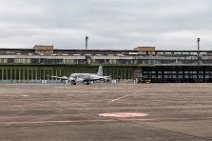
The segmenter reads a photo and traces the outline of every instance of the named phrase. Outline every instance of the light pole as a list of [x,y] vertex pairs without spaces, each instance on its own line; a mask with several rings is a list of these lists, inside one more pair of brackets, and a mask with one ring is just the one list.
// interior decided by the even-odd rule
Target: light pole
[[197,56],[198,54],[197,59],[197,63],[199,66],[200,62],[200,59],[199,61],[200,57],[200,38],[197,38],[197,51],[198,49]]
[[200,43],[199,45],[200,41],[200,38],[197,38],[198,50],[199,52],[200,48]]
[[89,37],[87,36],[85,36],[85,48],[87,52],[88,46],[88,41]]

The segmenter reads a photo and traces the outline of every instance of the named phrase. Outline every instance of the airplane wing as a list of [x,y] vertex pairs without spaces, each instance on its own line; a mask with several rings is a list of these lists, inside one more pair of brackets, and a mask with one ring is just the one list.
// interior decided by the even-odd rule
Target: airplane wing
[[63,80],[67,80],[69,84],[70,82],[72,85],[76,85],[77,81],[76,83],[76,78],[72,77],[62,76],[63,77],[55,76],[49,76],[52,78],[60,79],[62,81]]
[[67,80],[70,79],[66,76],[58,77],[60,76],[50,76],[51,78],[55,78],[63,80]]

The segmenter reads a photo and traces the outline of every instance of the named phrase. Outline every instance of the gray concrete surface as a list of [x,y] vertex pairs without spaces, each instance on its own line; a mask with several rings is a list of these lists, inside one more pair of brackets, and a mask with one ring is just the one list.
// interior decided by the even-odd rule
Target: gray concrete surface
[[[0,141],[205,141],[212,140],[212,84],[118,84],[114,85],[110,84],[101,84],[81,85],[73,86],[65,84],[34,84],[4,84],[0,86]],[[136,113],[144,113],[149,115],[142,117],[104,117],[98,115],[104,113],[125,113],[123,112]]]

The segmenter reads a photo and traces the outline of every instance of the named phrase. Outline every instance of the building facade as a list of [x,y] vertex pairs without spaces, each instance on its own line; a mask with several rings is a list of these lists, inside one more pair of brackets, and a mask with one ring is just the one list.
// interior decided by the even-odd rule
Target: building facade
[[16,81],[27,80],[44,80],[53,79],[48,77],[50,75],[67,76],[74,72],[91,72],[95,73],[99,65],[104,65],[104,75],[112,75],[114,79],[121,77],[121,79],[133,79],[139,75],[140,75],[145,79],[149,79],[153,82],[187,82],[185,81],[194,82],[211,82],[212,76],[212,50],[203,50],[199,51],[193,50],[156,50],[155,47],[140,47],[130,50],[98,50],[56,49],[52,46],[36,45],[31,49],[0,49],[0,80],[12,80]]

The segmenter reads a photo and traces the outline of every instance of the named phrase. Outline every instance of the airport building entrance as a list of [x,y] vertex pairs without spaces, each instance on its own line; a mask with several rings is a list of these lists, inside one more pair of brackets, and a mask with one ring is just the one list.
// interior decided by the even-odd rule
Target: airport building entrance
[[203,66],[195,65],[193,66],[161,66],[147,67],[143,67],[143,69],[142,76],[144,80],[151,80],[152,83],[168,83],[166,82],[175,83],[182,83],[186,82],[189,83],[208,82],[212,82],[212,66]]

